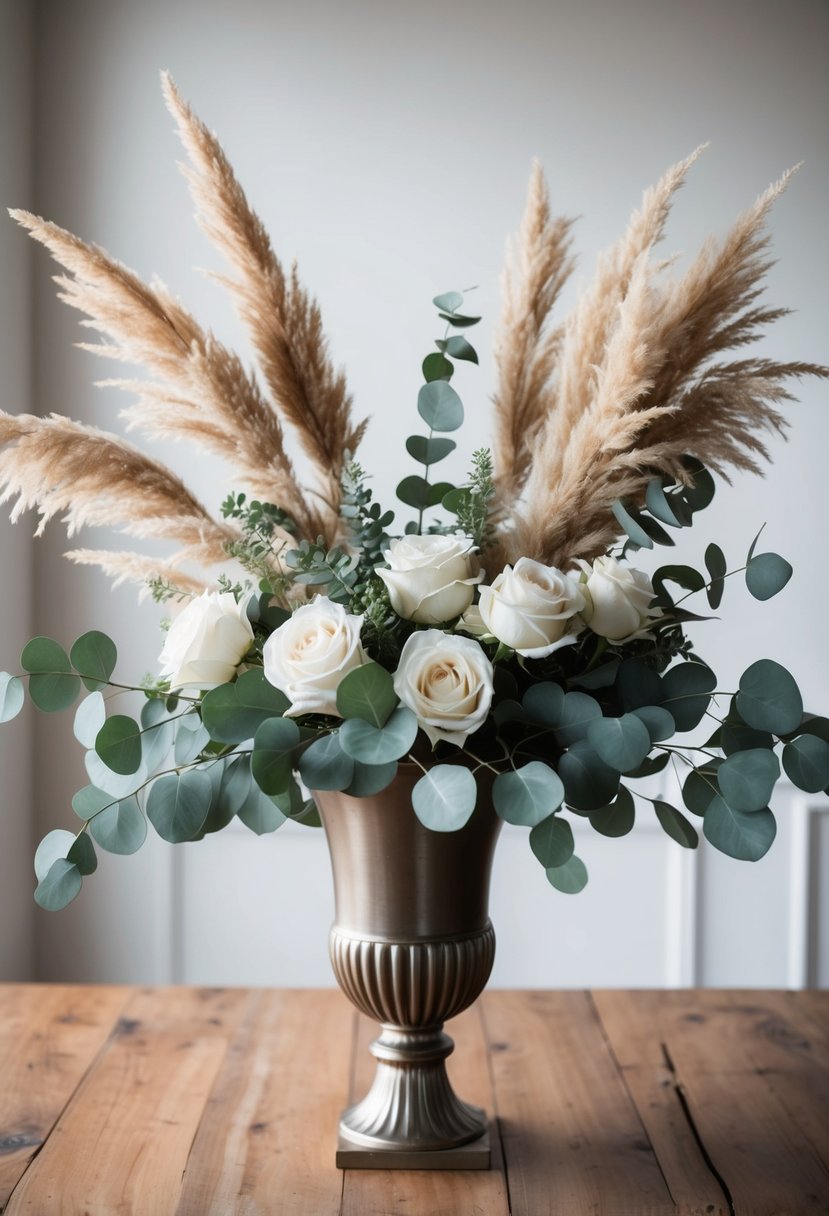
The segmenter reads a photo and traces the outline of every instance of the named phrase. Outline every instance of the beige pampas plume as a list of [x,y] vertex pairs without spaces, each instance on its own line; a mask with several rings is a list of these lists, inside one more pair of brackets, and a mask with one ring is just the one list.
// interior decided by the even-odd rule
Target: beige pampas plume
[[91,549],[68,550],[65,556],[76,564],[98,566],[111,580],[114,588],[127,581],[132,581],[143,586],[139,599],[149,595],[151,583],[161,584],[171,596],[183,598],[199,595],[210,588],[208,583],[184,571],[172,563],[127,551],[120,552]]
[[264,226],[249,205],[219,142],[183,100],[168,73],[162,73],[162,88],[191,165],[182,167],[189,184],[201,227],[233,268],[234,276],[221,278],[234,297],[240,315],[249,328],[264,377],[275,402],[295,428],[301,445],[315,466],[324,504],[325,532],[330,541],[337,532],[341,477],[347,453],[354,454],[367,424],[351,422],[351,401],[343,373],[335,369],[330,359],[318,304],[300,283],[295,266],[287,274],[274,252]]
[[500,505],[518,497],[529,473],[532,451],[538,429],[552,407],[550,383],[562,337],[561,329],[550,329],[550,316],[560,293],[573,268],[573,259],[569,256],[571,219],[552,216],[548,187],[538,160],[533,163],[522,225],[515,241],[509,244],[502,288],[503,302],[500,323],[495,336],[495,358],[499,381],[493,398],[495,409],[494,459],[497,501]]
[[[498,538],[498,554],[509,561],[524,553],[567,570],[578,557],[590,559],[606,551],[622,533],[611,508],[622,497],[641,505],[648,481],[657,474],[687,481],[681,458],[687,453],[724,475],[730,466],[759,472],[758,457],[767,457],[763,434],[783,430],[787,422],[776,406],[792,397],[785,382],[805,375],[828,376],[829,370],[816,364],[751,358],[729,362],[714,362],[725,351],[745,345],[786,311],[757,305],[768,263],[765,223],[770,207],[790,179],[790,171],[738,219],[722,243],[709,242],[678,282],[665,282],[665,263],[650,258],[652,243],[660,236],[670,198],[694,157],[671,170],[646,199],[612,258],[601,260],[596,279],[566,327],[556,402],[538,439],[524,496]],[[602,300],[606,290],[615,302],[610,313]],[[575,380],[575,368],[582,367],[582,381]]]
[[200,327],[193,317],[159,284],[148,285],[97,247],[90,245],[56,225],[22,210],[9,212],[70,274],[57,277],[61,299],[87,316],[86,324],[110,338],[105,344],[81,344],[92,353],[142,365],[156,377],[155,381],[113,380],[102,382],[137,392],[139,400],[123,412],[130,422],[154,436],[192,439],[229,460],[251,491],[289,511],[304,534],[316,537],[320,524],[318,513],[307,505],[287,454],[280,422],[237,356]]
[[25,414],[15,416],[0,412],[0,503],[17,498],[10,517],[14,523],[26,510],[37,507],[41,518],[36,534],[41,535],[48,520],[61,511],[70,537],[84,526],[116,527],[135,537],[159,537],[175,541],[180,547],[172,562],[194,561],[207,565],[227,559],[227,545],[238,538],[230,527],[215,521],[172,472],[113,435],[54,414],[42,419]]

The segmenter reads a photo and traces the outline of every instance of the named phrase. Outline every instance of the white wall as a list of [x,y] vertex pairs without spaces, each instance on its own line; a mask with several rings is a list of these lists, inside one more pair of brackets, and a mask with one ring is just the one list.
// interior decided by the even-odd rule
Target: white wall
[[[434,335],[430,298],[437,291],[478,283],[478,346],[488,352],[505,236],[518,222],[531,157],[542,157],[559,210],[576,215],[580,268],[564,307],[591,270],[596,253],[615,238],[645,186],[704,139],[713,142],[677,202],[665,249],[693,250],[708,231],[720,232],[788,164],[807,162],[771,219],[776,257],[768,298],[795,308],[764,349],[779,358],[826,359],[827,184],[825,53],[829,9],[819,0],[709,0],[679,7],[654,0],[486,3],[279,2],[44,0],[38,5],[35,207],[148,275],[156,272],[223,338],[247,348],[222,293],[196,270],[218,262],[193,223],[185,187],[174,166],[180,151],[159,96],[157,70],[167,66],[205,120],[216,129],[284,259],[299,257],[304,278],[321,299],[335,357],[346,363],[359,410],[374,416],[362,456],[385,500],[408,467],[401,440],[416,424],[418,366]],[[178,855],[158,844],[133,859],[106,858],[76,905],[61,917],[40,918],[41,975],[154,979],[173,973],[250,978],[264,947],[233,949],[248,923],[272,923],[275,940],[309,924],[298,969],[281,957],[261,966],[263,982],[328,982],[316,924],[327,915],[327,869],[302,869],[314,846],[282,833],[267,843],[230,836]],[[810,707],[826,709],[829,668],[823,610],[828,591],[822,490],[827,436],[826,388],[809,382],[792,408],[792,441],[773,443],[774,465],[765,481],[739,476],[674,553],[695,560],[714,536],[735,564],[766,518],[768,543],[794,561],[796,576],[780,599],[761,607],[736,587],[726,596],[723,620],[705,626],[698,646],[731,687],[747,663],[764,654],[795,670]],[[583,982],[585,951],[599,950],[590,982],[637,982],[655,974],[649,926],[664,910],[667,854],[642,837],[641,844],[592,842],[584,851],[596,870],[591,895],[569,901],[546,889],[532,859],[507,846],[499,863],[494,910],[503,958],[526,958],[527,924],[514,891],[532,890],[532,937],[578,943],[507,976],[514,982]],[[56,524],[37,549],[37,611],[30,628],[70,640],[91,625],[110,631],[122,645],[124,674],[139,676],[155,662],[157,611],[135,605],[134,593],[60,561],[63,538]],[[117,428],[118,396],[89,386],[110,370],[72,347],[80,334],[75,317],[54,301],[48,260],[39,253],[35,262],[37,406]],[[83,778],[65,721],[40,720],[37,832],[72,820],[67,799]],[[746,908],[760,903],[777,860],[752,867],[706,868],[707,889],[721,898],[748,883],[753,894],[732,910],[729,932],[748,960],[734,980],[767,975],[767,949],[753,934]],[[481,370],[463,369],[461,385],[468,411],[461,458],[487,440],[492,364],[485,356]],[[214,506],[234,481],[214,465],[176,448],[164,453]],[[615,939],[600,947],[592,925],[612,922],[629,946],[626,957]],[[176,906],[185,916],[179,948],[168,943]],[[709,954],[711,983],[729,978]],[[270,856],[287,886],[268,882]],[[625,879],[631,850],[636,849],[636,879]],[[199,937],[199,924],[213,924],[217,937]],[[296,880],[316,873],[318,892]]]
[[[0,736],[0,979],[29,979],[34,971],[34,906],[30,898],[34,885],[32,866],[33,835],[31,809],[31,721],[27,716],[3,727]],[[32,46],[31,11],[15,0],[0,0],[0,176],[5,204],[28,202],[31,189],[31,76]],[[30,251],[8,222],[0,222],[0,408],[13,412],[31,410],[32,305],[30,291]],[[2,642],[0,669],[16,670],[19,653],[32,629],[32,542],[26,525],[13,529],[4,524],[0,529],[0,635]]]

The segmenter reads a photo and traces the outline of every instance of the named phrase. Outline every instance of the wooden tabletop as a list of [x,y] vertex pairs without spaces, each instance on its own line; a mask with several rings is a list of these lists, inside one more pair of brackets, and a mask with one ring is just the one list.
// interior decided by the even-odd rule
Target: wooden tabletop
[[311,1216],[629,1216],[829,1213],[829,992],[651,991],[490,992],[448,1027],[458,1044],[449,1066],[456,1091],[493,1114],[494,1168],[487,1172],[338,1171],[334,1166],[338,1114],[345,1102],[366,1089],[374,1065],[366,1050],[375,1028],[354,1013],[339,991],[320,991],[0,985],[0,1212],[37,1214],[244,1216],[279,1214]]

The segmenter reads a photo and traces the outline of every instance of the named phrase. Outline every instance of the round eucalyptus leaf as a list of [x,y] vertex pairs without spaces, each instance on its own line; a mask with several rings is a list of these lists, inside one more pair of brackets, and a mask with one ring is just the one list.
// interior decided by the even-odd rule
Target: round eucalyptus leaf
[[613,504],[612,512],[621,527],[627,535],[632,544],[640,548],[652,549],[654,543],[646,530],[643,518],[635,507],[631,504],[618,500]]
[[97,631],[89,631],[78,638],[71,648],[70,657],[72,665],[79,674],[86,688],[91,692],[103,687],[109,682],[117,661],[117,649],[114,642],[104,633]]
[[704,815],[713,798],[719,794],[719,785],[717,779],[717,772],[720,762],[707,761],[705,766],[693,769],[689,773],[683,785],[683,801],[687,809],[700,817]]
[[713,609],[718,608],[721,602],[724,589],[724,579],[727,572],[727,563],[722,550],[719,546],[712,542],[707,546],[704,557],[706,568],[710,576],[710,584],[707,590],[708,605]]
[[756,730],[737,721],[725,721],[721,727],[719,745],[726,756],[737,752],[760,748],[772,749],[774,745],[774,738],[770,733]]
[[698,725],[708,708],[711,699],[710,695],[716,687],[716,675],[705,664],[692,661],[682,661],[669,669],[662,678],[662,687],[663,693],[662,704],[672,715],[675,721],[677,731],[684,732],[692,729]]
[[565,694],[562,686],[550,681],[544,681],[531,685],[525,692],[522,701],[524,712],[533,721],[547,726],[556,727],[560,724],[564,709]]
[[492,793],[495,810],[502,819],[513,824],[534,827],[560,807],[564,796],[564,787],[557,773],[542,761],[531,761],[517,770],[500,773],[494,779]]
[[576,692],[567,692],[564,698],[559,721],[556,727],[556,738],[561,746],[567,747],[587,737],[589,724],[595,719],[600,719],[602,712],[599,702],[587,694]]
[[251,787],[250,763],[248,756],[238,756],[225,759],[211,766],[209,772],[211,783],[211,800],[209,812],[203,826],[204,834],[211,834],[223,829],[231,822],[247,798]]
[[462,766],[451,764],[442,764],[431,767],[417,783],[412,790],[412,805],[419,820],[432,831],[449,832],[458,830],[466,824],[475,809],[477,794],[476,781],[470,770]]
[[206,773],[195,770],[187,770],[180,774],[170,774],[159,778],[152,786],[147,801],[147,815],[159,836],[171,843],[180,843],[197,838],[207,817],[210,807],[212,789],[210,780]]
[[749,591],[755,599],[762,601],[770,599],[785,587],[793,573],[792,566],[778,554],[770,552],[753,556],[748,563],[745,572],[745,581]]
[[90,820],[104,808],[112,803],[113,797],[107,792],[92,785],[87,785],[75,793],[72,798],[72,807],[76,814],[83,820]]
[[54,862],[58,859],[65,859],[76,838],[75,833],[62,829],[56,829],[49,832],[40,842],[34,855],[34,868],[37,879],[41,881],[45,878]]
[[565,894],[577,894],[586,886],[588,879],[586,867],[580,858],[573,854],[566,863],[558,866],[546,867],[546,873],[547,879],[554,888]]
[[682,527],[682,523],[665,492],[662,478],[652,478],[648,483],[646,490],[645,504],[649,512],[657,519],[669,526],[677,528]]
[[730,807],[721,796],[716,796],[710,803],[705,813],[703,824],[704,835],[714,847],[727,855],[739,860],[756,861],[763,857],[775,839],[776,831],[776,821],[771,811],[766,809],[755,812],[743,812]]
[[427,506],[432,507],[442,504],[447,495],[454,493],[456,488],[451,482],[443,481],[430,486]]
[[[339,731],[339,740],[342,750],[353,759],[368,764],[384,764],[400,758],[406,754],[414,743],[418,728],[416,716],[407,706],[397,706],[383,727],[376,727],[356,717],[344,722]],[[318,786],[314,787],[307,781],[308,788],[327,788]]]
[[66,856],[67,860],[76,865],[82,876],[89,875],[97,869],[97,859],[94,847],[88,835],[82,831],[75,839]]
[[824,741],[829,742],[829,719],[818,715],[808,714],[804,714],[801,722],[796,729],[797,734],[809,734],[823,739]]
[[635,805],[633,797],[628,789],[622,784],[614,801],[608,805],[592,812],[589,816],[589,821],[594,830],[607,837],[616,838],[626,835],[632,830],[635,820]]
[[37,637],[26,644],[21,655],[21,665],[29,674],[29,693],[36,706],[45,712],[58,712],[72,705],[80,690],[80,678],[72,672],[70,660],[64,649],[54,640],[44,637]]
[[477,353],[474,347],[469,343],[467,339],[460,335],[452,335],[446,340],[444,349],[446,353],[456,360],[471,362],[475,364],[479,362]]
[[[406,439],[406,448],[409,454],[420,463],[429,466],[439,462],[455,450],[457,445],[454,440],[443,437],[428,437],[420,435],[412,435]],[[443,358],[439,354],[436,358]]]
[[254,668],[242,674],[235,682],[221,685],[207,692],[202,699],[201,713],[202,721],[212,740],[225,743],[240,743],[252,738],[261,724],[269,719],[282,716],[290,706],[290,702],[283,692],[268,682],[261,668]]
[[431,493],[432,487],[428,480],[418,475],[409,475],[399,482],[396,489],[396,495],[403,503],[418,510],[424,510],[430,506]]
[[365,764],[358,761],[354,761],[354,774],[351,782],[344,792],[354,797],[370,797],[380,792],[391,784],[397,774],[398,765],[396,760],[387,763],[376,765]]
[[246,827],[257,835],[263,835],[279,829],[287,818],[273,800],[252,783],[247,797],[237,812],[237,817]]
[[803,734],[785,745],[782,755],[783,768],[791,781],[800,789],[809,793],[817,793],[829,786],[829,742],[815,735]]
[[272,718],[263,722],[256,731],[251,762],[251,773],[260,790],[269,795],[277,794],[286,788],[291,779],[292,770],[294,766],[293,753],[300,740],[300,732],[295,720],[288,718]]
[[530,846],[536,857],[544,867],[559,867],[565,865],[574,852],[574,837],[570,823],[556,814],[551,814],[532,828],[529,837]]
[[119,855],[131,855],[140,849],[147,837],[147,822],[134,796],[115,803],[94,816],[90,821],[89,832],[97,844],[106,851]]
[[617,718],[596,718],[588,724],[587,739],[598,755],[609,767],[619,772],[625,772],[637,768],[647,756],[651,748],[651,738],[645,723],[632,712]]
[[664,586],[665,582],[673,582],[685,590],[696,593],[704,588],[706,581],[703,575],[693,567],[677,564],[672,564],[658,568],[652,578],[652,583],[655,590],[659,595],[669,598]]
[[699,839],[697,831],[682,813],[671,805],[656,799],[653,804],[657,818],[664,831],[673,839],[684,847],[692,849],[698,847]]
[[648,732],[651,743],[663,741],[672,737],[676,730],[675,722],[671,713],[664,707],[653,705],[639,707],[631,712],[643,722]]
[[637,769],[632,770],[625,776],[630,779],[641,779],[655,775],[664,770],[668,763],[671,755],[665,751],[660,754],[652,757],[648,757]]
[[432,352],[425,357],[422,363],[422,373],[425,381],[430,382],[438,380],[450,380],[454,371],[453,364],[439,352]]
[[776,782],[780,774],[780,764],[774,752],[763,748],[732,753],[718,768],[717,777],[722,796],[731,808],[745,812],[755,812],[767,808]]
[[[462,315],[456,312],[440,312],[439,316],[453,326],[459,328],[465,328],[473,326],[480,322],[481,316],[476,316]],[[440,342],[441,349],[446,349],[451,338]]]
[[711,502],[715,496],[716,486],[712,475],[697,458],[687,456],[684,460],[685,467],[692,477],[692,485],[684,488],[681,494],[691,511],[695,512],[705,509]]
[[84,764],[91,784],[106,792],[116,798],[128,797],[146,779],[147,773],[142,761],[141,765],[136,773],[124,775],[118,774],[109,769],[94,750],[90,750],[85,753]]
[[745,670],[740,680],[736,704],[738,712],[745,723],[758,730],[780,735],[793,731],[800,725],[803,709],[802,697],[795,680],[784,667],[770,659],[760,659]]
[[190,764],[201,754],[210,742],[210,735],[197,714],[187,714],[174,723],[175,734],[174,757],[177,766],[184,766]]
[[462,294],[454,291],[444,293],[440,294],[433,298],[432,302],[440,311],[448,313],[455,313],[463,304],[464,298]]
[[398,702],[391,674],[376,662],[366,662],[348,673],[338,685],[336,697],[337,710],[343,719],[358,718],[378,728],[385,724]]
[[461,400],[456,391],[444,380],[435,380],[422,386],[418,395],[417,407],[420,415],[432,430],[440,432],[450,432],[459,428],[463,422],[464,412]]
[[297,766],[303,782],[309,790],[344,790],[354,778],[354,759],[342,749],[340,737],[343,728],[339,730],[323,736],[314,741],[300,754]]
[[581,740],[573,744],[558,762],[558,772],[564,786],[566,802],[578,810],[591,811],[606,806],[615,796],[619,787],[619,773],[605,764],[586,741]]
[[95,751],[106,767],[120,775],[134,774],[141,764],[141,734],[139,725],[134,719],[126,715],[115,715],[106,721],[98,733],[95,742]]
[[79,703],[75,713],[73,731],[76,739],[87,749],[94,748],[97,737],[106,720],[106,709],[102,694],[98,691],[93,691]]
[[35,902],[46,911],[59,911],[66,907],[80,892],[82,885],[82,877],[77,866],[65,859],[58,858],[43,879],[39,882],[34,895]]
[[22,708],[25,700],[25,693],[22,680],[18,677],[6,672],[0,672],[0,723],[5,723],[15,718]]

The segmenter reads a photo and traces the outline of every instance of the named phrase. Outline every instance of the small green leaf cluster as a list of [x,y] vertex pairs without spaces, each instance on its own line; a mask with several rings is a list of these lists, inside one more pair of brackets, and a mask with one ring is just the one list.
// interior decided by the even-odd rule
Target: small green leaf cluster
[[289,514],[274,504],[248,499],[246,493],[230,493],[221,505],[222,518],[238,521],[242,532],[242,540],[229,542],[226,547],[228,555],[239,561],[241,565],[258,579],[267,583],[273,594],[285,589],[279,571],[279,560],[286,547],[285,534],[296,535],[296,523]]
[[322,536],[314,543],[302,539],[298,548],[287,551],[285,561],[293,582],[326,589],[325,593],[332,601],[346,604],[350,603],[359,576],[357,555],[345,552],[339,545],[328,549]]

